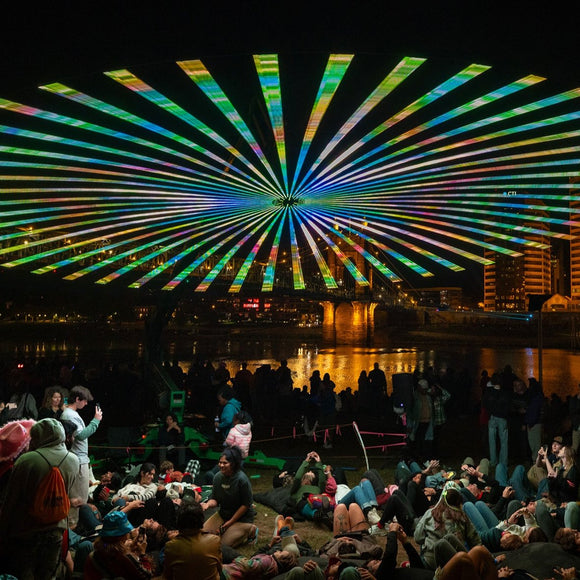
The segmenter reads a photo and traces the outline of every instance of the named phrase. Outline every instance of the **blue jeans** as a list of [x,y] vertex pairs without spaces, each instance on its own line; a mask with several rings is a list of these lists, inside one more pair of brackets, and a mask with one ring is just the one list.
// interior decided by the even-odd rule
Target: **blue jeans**
[[360,484],[353,488],[344,496],[341,499],[338,503],[346,505],[347,507],[353,502],[358,504],[363,510],[369,507],[377,507],[378,504],[374,490],[369,480],[362,480]]
[[526,471],[523,465],[517,465],[514,469],[511,478],[508,479],[507,470],[507,466],[501,463],[496,466],[495,477],[499,484],[504,487],[509,486],[513,487],[516,499],[522,501],[528,500],[535,497],[536,493],[533,491],[526,474]]
[[[498,465],[498,463],[508,464],[508,426],[507,419],[498,417],[493,415],[489,418],[488,429],[490,456],[490,462],[493,466]],[[499,458],[496,444],[498,436],[500,445],[499,452]]]
[[465,513],[474,525],[479,534],[495,527],[499,524],[499,519],[484,502],[478,501],[474,503],[469,502],[465,502],[463,506]]

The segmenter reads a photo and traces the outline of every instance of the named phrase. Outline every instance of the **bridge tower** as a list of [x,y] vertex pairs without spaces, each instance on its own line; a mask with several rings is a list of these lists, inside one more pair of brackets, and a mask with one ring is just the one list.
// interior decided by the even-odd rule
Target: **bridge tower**
[[[374,312],[378,303],[372,302],[372,271],[367,262],[360,254],[344,241],[338,239],[337,243],[344,254],[369,281],[369,285],[364,286],[358,285],[342,262],[330,248],[327,257],[327,262],[331,271],[341,290],[334,299],[321,302],[323,309],[323,333],[326,338],[333,339],[337,342],[351,343],[365,341],[371,336],[374,329]],[[358,237],[355,241],[364,247],[365,241]]]

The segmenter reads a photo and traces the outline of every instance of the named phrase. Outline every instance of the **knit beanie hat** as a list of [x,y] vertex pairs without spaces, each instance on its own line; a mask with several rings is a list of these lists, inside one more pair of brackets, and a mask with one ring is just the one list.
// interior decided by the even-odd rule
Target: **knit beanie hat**
[[20,420],[16,421],[12,421],[4,425],[0,430],[0,462],[12,460],[19,456],[28,447],[30,440],[30,430],[36,421],[33,420]]

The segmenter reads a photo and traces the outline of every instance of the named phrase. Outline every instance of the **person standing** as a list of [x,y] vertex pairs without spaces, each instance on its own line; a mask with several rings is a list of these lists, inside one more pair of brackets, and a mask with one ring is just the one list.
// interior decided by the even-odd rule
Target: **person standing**
[[218,403],[222,408],[221,413],[215,422],[215,428],[221,432],[222,439],[226,438],[230,430],[233,426],[233,418],[241,409],[241,404],[234,396],[233,388],[226,386],[217,394]]
[[429,394],[429,382],[425,379],[419,379],[414,395],[414,399],[412,411],[410,419],[412,420],[412,437],[415,441],[416,451],[418,455],[426,459],[430,457],[432,451],[431,447],[433,438],[433,421],[434,417],[433,406],[433,400]]
[[[495,372],[487,385],[484,395],[483,404],[489,414],[488,431],[490,458],[490,463],[492,467],[496,467],[500,463],[506,466],[508,465],[508,422],[507,418],[509,412],[511,399],[510,394],[507,389],[503,389],[500,385],[500,376]],[[499,455],[498,457],[497,440],[499,436]]]
[[372,404],[372,408],[377,418],[381,418],[384,414],[386,408],[387,394],[387,382],[385,374],[383,370],[379,368],[379,363],[375,362],[372,369],[368,374],[368,378],[370,389]]
[[21,580],[41,580],[53,578],[60,559],[63,534],[67,526],[67,518],[51,523],[43,523],[36,519],[34,513],[28,513],[28,508],[33,504],[36,493],[42,481],[53,466],[57,466],[63,478],[68,495],[72,498],[72,492],[79,470],[79,459],[66,449],[64,428],[60,422],[53,418],[45,418],[34,424],[30,430],[30,450],[19,457],[15,463],[9,481],[5,500],[0,515],[0,542],[3,552],[1,559],[3,572],[9,572]]
[[[72,493],[72,497],[80,499],[82,503],[86,503],[88,498],[90,475],[90,462],[88,454],[88,438],[95,433],[103,416],[100,408],[97,404],[93,418],[87,426],[78,411],[86,407],[87,403],[93,400],[93,396],[88,388],[81,386],[75,386],[70,391],[68,404],[61,415],[61,419],[71,421],[76,427],[73,437],[71,450],[77,457],[79,461],[79,470]],[[69,515],[69,527],[74,528],[78,522],[78,507],[71,507]]]

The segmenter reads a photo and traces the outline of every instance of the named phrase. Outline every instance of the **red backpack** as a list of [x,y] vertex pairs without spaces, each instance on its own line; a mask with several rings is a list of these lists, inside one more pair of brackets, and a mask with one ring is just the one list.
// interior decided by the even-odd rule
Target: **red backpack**
[[55,524],[67,517],[70,507],[70,500],[68,495],[63,477],[59,468],[68,455],[68,452],[58,466],[52,466],[48,460],[38,451],[36,452],[43,457],[50,467],[49,471],[42,479],[37,489],[34,500],[31,505],[29,514],[39,523],[45,525]]

